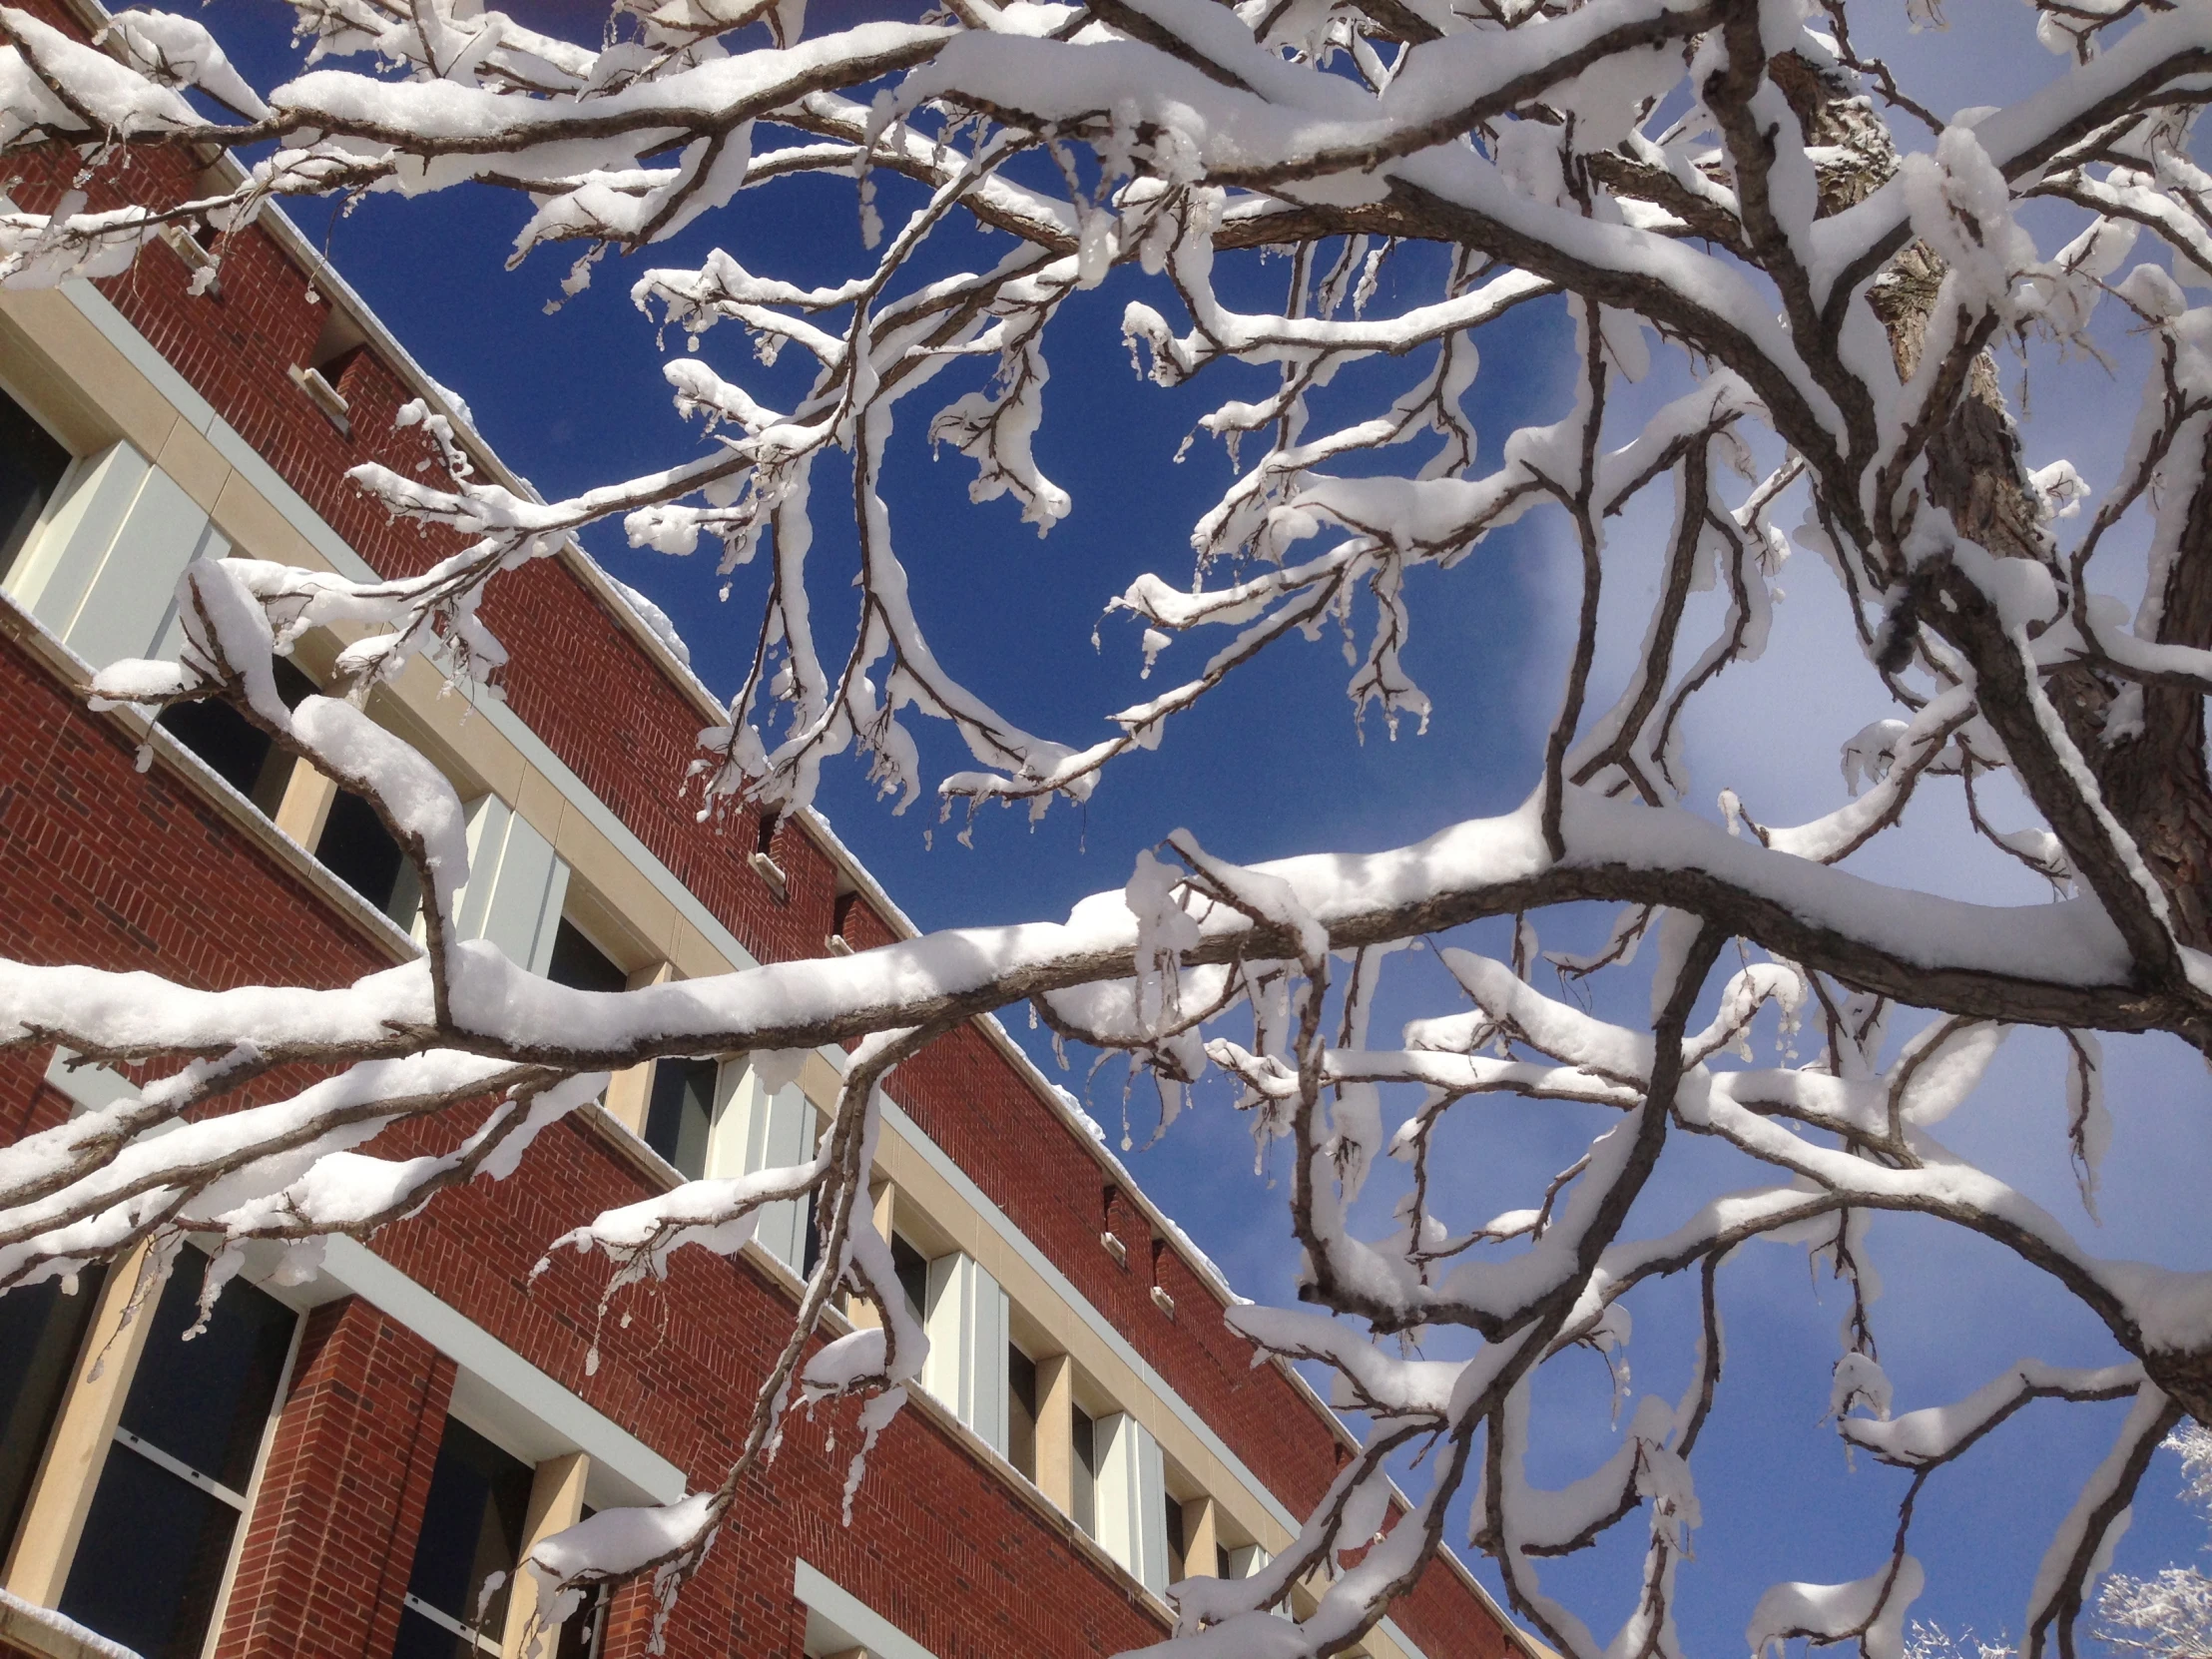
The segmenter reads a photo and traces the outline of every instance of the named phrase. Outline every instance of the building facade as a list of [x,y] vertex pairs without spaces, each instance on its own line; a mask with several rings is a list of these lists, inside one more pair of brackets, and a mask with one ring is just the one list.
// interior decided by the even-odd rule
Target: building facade
[[[667,1285],[630,1291],[602,1318],[606,1264],[567,1253],[533,1279],[545,1245],[581,1220],[701,1174],[734,1174],[801,1157],[837,1084],[839,1055],[820,1053],[796,1083],[769,1090],[742,1060],[641,1066],[539,1140],[514,1176],[450,1191],[365,1244],[334,1239],[311,1276],[252,1262],[190,1344],[201,1277],[189,1256],[141,1318],[124,1321],[137,1263],[0,1296],[0,1656],[69,1659],[127,1649],[151,1659],[461,1659],[519,1652],[529,1589],[481,1587],[544,1535],[599,1507],[669,1500],[720,1481],[742,1441],[755,1383],[788,1334],[813,1236],[799,1205],[771,1216],[739,1258],[678,1252]],[[418,951],[404,863],[364,803],[280,752],[223,704],[177,709],[159,725],[86,706],[90,669],[173,643],[175,579],[193,557],[252,556],[364,577],[418,572],[450,544],[388,519],[342,477],[365,459],[406,471],[429,452],[401,406],[442,394],[276,212],[227,237],[215,285],[192,291],[208,248],[180,233],[117,278],[0,296],[0,954],[146,970],[210,988],[267,980],[341,985]],[[897,1069],[870,1193],[933,1345],[922,1388],[876,1445],[848,1525],[840,1516],[850,1410],[799,1411],[669,1620],[668,1653],[949,1659],[1108,1654],[1161,1640],[1175,1578],[1247,1572],[1287,1545],[1342,1463],[1350,1436],[1285,1367],[1261,1364],[1223,1320],[1229,1289],[1136,1189],[1074,1108],[992,1023],[974,1023]],[[484,616],[516,655],[499,695],[456,694],[419,660],[366,707],[443,769],[470,806],[471,875],[460,925],[563,983],[607,989],[882,944],[911,929],[822,823],[703,826],[676,792],[698,731],[722,710],[612,582],[576,551],[501,579]],[[1444,1560],[1368,1640],[1374,1659],[1518,1659],[1529,1650],[1459,1564]],[[133,1078],[45,1050],[0,1054],[0,1140],[13,1140],[133,1089]],[[653,1608],[638,1587],[601,1599],[560,1633],[561,1659],[632,1659],[646,1650]],[[137,159],[124,182],[140,200],[185,201],[222,157]],[[299,645],[289,690],[303,695],[348,641],[325,633]],[[443,1149],[453,1125],[394,1127],[373,1148],[385,1156]],[[33,161],[10,190],[34,210],[60,192]],[[33,0],[34,13],[84,38],[98,19]],[[99,174],[93,206],[120,203],[117,177]],[[276,1076],[250,1096],[276,1099],[303,1079]]]

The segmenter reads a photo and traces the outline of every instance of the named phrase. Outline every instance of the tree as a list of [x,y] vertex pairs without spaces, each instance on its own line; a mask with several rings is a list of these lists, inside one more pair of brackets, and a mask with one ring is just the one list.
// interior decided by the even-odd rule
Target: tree
[[[2212,15],[2193,0],[2036,0],[2034,32],[2065,64],[2039,93],[1943,124],[1855,48],[1846,0],[949,0],[951,14],[809,33],[803,0],[626,0],[586,45],[453,0],[293,0],[321,68],[258,94],[189,18],[128,12],[97,50],[5,9],[5,146],[82,155],[90,178],[147,148],[264,145],[243,184],[192,201],[91,210],[76,196],[0,219],[6,281],[118,272],[164,224],[227,229],[264,198],[492,184],[528,199],[517,251],[581,244],[571,282],[793,173],[850,175],[876,259],[831,287],[755,274],[736,251],[640,279],[639,305],[694,336],[726,321],[820,364],[806,399],[775,410],[693,355],[666,374],[715,441],[665,470],[547,503],[477,480],[442,414],[443,479],[359,469],[363,490],[468,544],[422,578],[368,586],[235,559],[187,571],[182,660],[107,667],[97,695],[147,708],[217,696],[376,807],[421,876],[425,956],[342,992],[276,986],[245,999],[67,965],[0,964],[0,1040],[177,1067],[149,1089],[0,1157],[0,1285],[195,1232],[290,1242],[371,1230],[444,1185],[504,1166],[614,1068],[656,1056],[856,1043],[840,1106],[814,1162],[737,1182],[696,1182],[571,1234],[634,1280],[686,1244],[729,1249],[759,1204],[818,1190],[824,1251],[729,1482],[649,1524],[589,1522],[535,1558],[566,1590],[652,1568],[681,1583],[797,1388],[893,1410],[922,1351],[861,1192],[879,1084],[954,1022],[1026,1001],[1063,1037],[1127,1055],[1175,1091],[1225,1074],[1262,1138],[1288,1141],[1305,1307],[1235,1313],[1266,1349],[1327,1367],[1368,1436],[1293,1549],[1254,1579],[1182,1586],[1180,1635],[1215,1653],[1291,1640],[1259,1611],[1312,1568],[1340,1567],[1295,1651],[1342,1652],[1421,1570],[1460,1494],[1520,1613],[1574,1659],[1679,1653],[1670,1610],[1696,1502],[1690,1471],[1722,1370],[1717,1275],[1749,1239],[1804,1242],[1854,1291],[1834,1401],[1845,1441],[1913,1473],[1889,1562],[1868,1579],[1775,1587],[1753,1613],[1753,1644],[1851,1641],[1894,1659],[1922,1574],[1907,1545],[1921,1486],[2030,1399],[2128,1400],[2124,1429],[2049,1546],[2025,1624],[2026,1653],[2063,1652],[2152,1451],[2184,1417],[2212,1424],[2212,1280],[2095,1255],[2064,1222],[1936,1139],[2011,1024],[2064,1031],[2071,1142],[2087,1200],[2108,1133],[2097,1034],[2154,1031],[2212,1047],[2212,829],[2201,699],[2212,686],[2212,318],[2176,282],[2212,272],[2212,184],[2188,151],[2212,58]],[[795,813],[847,750],[903,805],[923,791],[917,722],[942,722],[972,759],[935,786],[942,803],[1079,801],[1274,642],[1336,622],[1360,634],[1350,697],[1391,722],[1428,712],[1407,667],[1408,578],[1463,567],[1487,533],[1537,511],[1565,524],[1581,591],[1572,658],[1525,807],[1386,853],[1240,865],[1178,834],[1064,922],[929,937],[839,960],[605,996],[548,985],[447,927],[467,853],[452,789],[343,695],[423,654],[457,677],[499,669],[477,605],[498,574],[607,519],[641,545],[773,566],[753,663],[693,782],[709,807]],[[1202,667],[1077,747],[1034,735],[945,670],[916,621],[878,482],[899,403],[975,357],[996,361],[987,386],[921,402],[928,430],[1042,532],[1070,508],[1034,457],[1056,312],[1122,267],[1152,278],[1123,330],[1155,381],[1261,364],[1273,388],[1206,421],[1253,456],[1192,532],[1197,582],[1147,577],[1113,600],[1156,655],[1187,634],[1217,641]],[[1764,647],[1776,572],[1794,540],[1841,584],[1877,719],[1844,754],[1853,797],[1812,823],[1770,826],[1731,793],[1709,817],[1681,768],[1686,712]],[[1860,1271],[1872,1218],[1894,1211],[1969,1229],[2050,1278],[2109,1331],[2112,1363],[2086,1372],[2024,1359],[1964,1401],[1891,1417]],[[1614,1458],[1563,1493],[1535,1489],[1522,1464],[1528,1413],[1561,1355],[1616,1344],[1640,1285],[1701,1275],[1698,1382],[1678,1404],[1645,1400]],[[2029,337],[2080,343],[2099,304],[2123,307],[2149,344],[2139,421],[2115,476],[2027,466],[1993,353]],[[1842,870],[1936,777],[1959,777],[1972,828],[2071,898],[2006,908],[1906,891]],[[1497,1092],[1612,1118],[1526,1206],[1482,1224],[1429,1165],[1431,1138],[1470,1101]],[[1572,407],[1479,448],[1466,401],[1480,341],[1541,301],[1573,318]],[[1649,1530],[1634,1614],[1609,1645],[1538,1585],[1537,1565],[1640,1513]],[[1378,985],[1404,946],[1490,917],[1516,917],[1510,960],[1441,945],[1459,999],[1391,1039],[1369,1031]],[[850,455],[862,606],[851,635],[821,635],[810,472],[832,449]],[[334,1150],[373,1126],[491,1094],[508,1104],[442,1161],[402,1168]],[[1663,1227],[1630,1220],[1656,1169],[1717,1142],[1760,1171]],[[337,693],[283,705],[271,657],[339,616],[376,630],[342,655]],[[1538,990],[1535,916],[1590,900],[1619,907],[1610,941]],[[1600,629],[1608,573],[1642,544],[1663,572],[1639,639]],[[1640,942],[1655,956],[1648,1021],[1601,1019],[1570,993],[1625,971]],[[1347,363],[1391,358],[1399,389],[1324,431],[1318,394]],[[1010,237],[988,270],[923,273],[918,252],[958,217]],[[178,1124],[271,1068],[306,1061],[330,1079],[276,1105]],[[1268,251],[1291,256],[1282,305],[1240,310],[1219,284]],[[848,1291],[882,1318],[802,1365],[820,1309]],[[1424,303],[1369,315],[1383,260],[1437,274]],[[1760,1018],[1807,1032],[1810,1059],[1757,1067],[1745,1042]],[[1347,1214],[1379,1174],[1400,1194],[1388,1236],[1355,1237]],[[1414,1510],[1374,1546],[1388,1472],[1419,1452]],[[2042,822],[1999,830],[1973,789],[2002,775]],[[2109,588],[2130,536],[2150,548],[2139,594]],[[1624,413],[1655,360],[1687,390]],[[1434,1331],[1463,1334],[1468,1360],[1407,1358]],[[1382,1091],[1408,1084],[1420,1104],[1387,1133]],[[1717,586],[1718,631],[1686,633]]]
[[[2100,1639],[2121,1650],[2177,1658],[2212,1651],[2212,1581],[2194,1567],[2168,1567],[2149,1579],[2116,1573],[2100,1586],[2097,1603]],[[2212,1433],[2196,1422],[2178,1428],[2164,1444],[2183,1458],[2185,1494],[2201,1505],[2212,1499]]]

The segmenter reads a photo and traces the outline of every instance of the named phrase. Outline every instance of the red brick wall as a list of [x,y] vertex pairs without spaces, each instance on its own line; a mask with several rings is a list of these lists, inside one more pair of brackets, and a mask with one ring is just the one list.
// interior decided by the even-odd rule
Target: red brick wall
[[455,1374],[454,1365],[412,1332],[357,1298],[317,1308],[307,1319],[291,1383],[264,1471],[216,1651],[217,1659],[377,1659],[391,1651]]
[[0,883],[8,956],[38,964],[84,962],[115,970],[142,969],[209,990],[271,980],[316,986],[342,985],[391,961],[182,781],[160,769],[137,773],[134,747],[114,727],[87,714],[11,636],[0,636]]
[[[792,1600],[793,1556],[803,1556],[943,1658],[1034,1659],[1035,1654],[1105,1655],[1159,1640],[1164,1632],[1116,1572],[1071,1549],[1065,1523],[1022,1498],[917,1406],[902,1412],[874,1449],[849,1529],[840,1522],[841,1483],[856,1443],[850,1405],[792,1412],[777,1460],[744,1494],[703,1575],[683,1592],[671,1624],[670,1654],[797,1653],[805,1614]],[[608,1264],[564,1251],[534,1284],[528,1276],[544,1244],[581,1216],[637,1197],[637,1179],[620,1155],[590,1130],[566,1123],[545,1134],[515,1178],[442,1195],[424,1215],[378,1235],[377,1253],[684,1468],[695,1491],[718,1483],[742,1447],[754,1388],[785,1341],[793,1306],[785,1292],[753,1268],[692,1249],[672,1260],[669,1282],[627,1292],[600,1328],[596,1311]],[[417,1136],[393,1132],[377,1149],[403,1155]],[[596,1375],[586,1372],[595,1332],[602,1347]],[[625,1645],[644,1634],[619,1619]]]

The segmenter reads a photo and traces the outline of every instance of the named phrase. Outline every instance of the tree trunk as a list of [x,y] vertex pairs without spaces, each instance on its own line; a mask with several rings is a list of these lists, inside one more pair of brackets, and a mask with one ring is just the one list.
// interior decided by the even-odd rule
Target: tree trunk
[[[2144,685],[2141,723],[2107,721],[2126,684],[2083,664],[2047,676],[2043,685],[2100,786],[2106,808],[2130,836],[2165,894],[2176,933],[2183,944],[2212,951],[2212,779],[2207,772],[2203,699],[2194,689]],[[2049,566],[2064,592],[2067,586],[2022,461],[2016,428],[2004,404],[1994,362],[1985,354],[1976,362],[1966,394],[1929,446],[1927,473],[1930,500],[1948,511],[1959,534],[1999,556],[2036,559]],[[1898,165],[1886,133],[1846,82],[1793,53],[1774,59],[1772,75],[1798,115],[1808,143],[1849,151],[1851,164],[1822,170],[1820,212],[1825,216],[1850,206],[1887,180]],[[2212,649],[2212,434],[2207,434],[2185,528],[2165,586],[2157,642]],[[1916,368],[1943,267],[1925,246],[1916,242],[1876,283],[1871,300],[1888,331],[1901,377]]]

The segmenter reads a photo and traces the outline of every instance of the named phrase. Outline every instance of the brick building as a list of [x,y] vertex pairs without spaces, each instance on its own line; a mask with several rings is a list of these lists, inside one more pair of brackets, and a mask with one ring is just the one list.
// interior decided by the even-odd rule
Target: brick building
[[[719,1481],[742,1439],[754,1384],[790,1327],[812,1231],[791,1205],[736,1259],[682,1251],[663,1292],[634,1291],[599,1320],[606,1265],[567,1254],[532,1284],[543,1246],[577,1221],[702,1173],[731,1174],[800,1156],[841,1063],[828,1051],[773,1093],[739,1060],[642,1066],[541,1138],[513,1178],[450,1191],[365,1245],[333,1240],[311,1278],[279,1284],[257,1262],[187,1346],[200,1275],[186,1261],[148,1317],[121,1322],[136,1264],[0,1299],[0,1656],[141,1653],[148,1659],[462,1659],[517,1651],[529,1590],[478,1592],[536,1538],[597,1507],[665,1500]],[[280,753],[224,705],[176,710],[159,726],[85,705],[89,668],[170,645],[175,577],[193,556],[252,556],[367,577],[419,571],[447,545],[390,521],[341,477],[367,458],[407,470],[426,450],[395,413],[435,385],[274,210],[228,239],[214,289],[189,291],[205,248],[179,235],[115,279],[0,297],[0,954],[148,970],[210,988],[269,979],[340,985],[417,951],[403,861],[362,802]],[[849,1412],[801,1413],[673,1613],[669,1653],[967,1659],[1109,1654],[1163,1638],[1166,1585],[1185,1574],[1241,1574],[1286,1545],[1341,1463],[1347,1433],[1288,1370],[1253,1359],[1222,1319],[1228,1290],[1128,1180],[1073,1110],[993,1024],[976,1023],[897,1070],[871,1193],[933,1342],[923,1389],[877,1444],[849,1526],[839,1516]],[[442,768],[471,803],[472,877],[460,924],[562,982],[599,989],[872,946],[907,931],[898,911],[819,822],[792,821],[773,837],[698,823],[672,787],[717,705],[597,567],[575,551],[501,580],[485,618],[518,651],[500,697],[455,695],[420,661],[367,707]],[[1375,1659],[1517,1659],[1528,1650],[1457,1562],[1444,1561],[1368,1641]],[[49,1051],[0,1055],[0,1141],[115,1099],[132,1080]],[[636,1589],[608,1597],[563,1630],[563,1656],[642,1654],[651,1610]],[[193,194],[195,159],[181,154],[98,175],[92,205]],[[387,1131],[378,1153],[439,1149],[454,1130],[437,1124]],[[347,641],[318,635],[293,658],[303,693]],[[33,209],[59,194],[33,163],[12,191]],[[38,15],[83,37],[97,19],[32,0]]]

